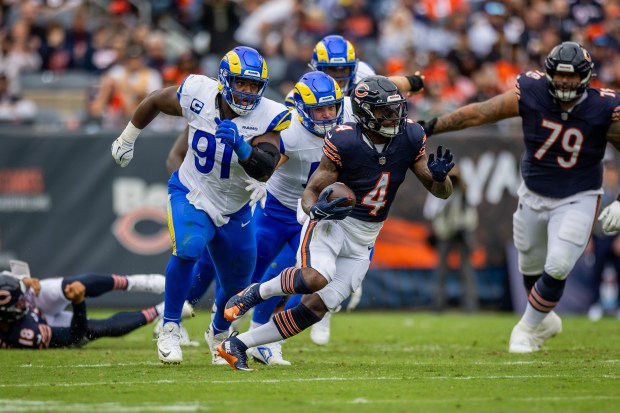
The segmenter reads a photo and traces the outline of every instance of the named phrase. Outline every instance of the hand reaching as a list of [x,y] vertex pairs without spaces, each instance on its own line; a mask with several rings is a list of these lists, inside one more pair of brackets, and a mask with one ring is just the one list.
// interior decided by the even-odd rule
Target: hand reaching
[[118,137],[112,144],[111,151],[113,157],[118,165],[125,167],[129,164],[133,157],[134,149],[134,144],[126,141],[122,137]]
[[446,178],[451,169],[454,167],[453,156],[448,148],[445,152],[446,153],[442,153],[442,146],[438,146],[436,159],[434,154],[432,152],[429,156],[427,164],[432,176],[433,180],[437,182],[443,182]]

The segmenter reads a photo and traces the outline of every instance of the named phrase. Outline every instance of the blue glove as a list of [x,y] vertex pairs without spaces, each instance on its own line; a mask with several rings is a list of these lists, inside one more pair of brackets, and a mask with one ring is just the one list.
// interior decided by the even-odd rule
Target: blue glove
[[351,212],[353,208],[352,206],[339,207],[338,204],[346,200],[346,197],[341,197],[331,201],[327,201],[328,196],[332,193],[332,189],[323,192],[319,197],[316,203],[310,208],[309,215],[312,220],[320,220],[324,219],[333,220],[340,220],[346,218]]
[[432,152],[429,156],[427,164],[432,176],[433,180],[437,182],[443,182],[446,178],[451,169],[454,167],[453,156],[448,148],[442,156],[442,146],[438,146],[436,160],[434,155]]
[[218,126],[215,135],[216,139],[221,139],[222,142],[232,148],[235,152],[240,160],[246,160],[251,155],[251,147],[244,139],[242,135],[240,135],[236,124],[230,120],[223,120],[223,121],[216,117],[215,121]]

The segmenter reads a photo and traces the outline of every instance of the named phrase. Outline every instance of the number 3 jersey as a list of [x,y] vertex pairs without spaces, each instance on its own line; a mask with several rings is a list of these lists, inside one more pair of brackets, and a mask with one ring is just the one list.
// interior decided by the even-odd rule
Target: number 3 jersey
[[522,175],[527,188],[540,195],[552,198],[564,198],[583,191],[600,189],[602,184],[602,160],[605,152],[607,131],[612,123],[620,120],[620,98],[615,91],[608,89],[588,88],[580,100],[569,112],[565,112],[548,91],[548,81],[544,73],[537,71],[532,71],[520,75],[517,79],[516,92],[519,99],[519,112],[521,117],[526,149],[521,162]]
[[[180,181],[191,191],[187,198],[197,207],[206,211],[215,210],[225,216],[238,211],[249,201],[250,193],[245,190],[249,176],[238,162],[238,158],[231,147],[215,139],[216,126],[215,117],[220,118],[220,112],[217,104],[218,84],[215,80],[201,75],[190,75],[184,81],[177,92],[183,115],[188,120],[189,128],[188,140],[189,148],[179,172]],[[237,125],[239,133],[243,136],[246,142],[251,143],[253,138],[271,131],[280,132],[290,125],[290,114],[284,105],[263,97],[257,107],[245,116],[238,116],[231,120]]]

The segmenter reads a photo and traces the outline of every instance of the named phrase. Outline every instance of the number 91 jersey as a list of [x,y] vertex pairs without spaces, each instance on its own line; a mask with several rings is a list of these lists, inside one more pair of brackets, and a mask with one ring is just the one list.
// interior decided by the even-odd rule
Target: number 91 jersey
[[[231,147],[215,139],[216,125],[215,118],[221,115],[217,104],[218,86],[216,80],[200,75],[189,75],[178,89],[177,94],[184,116],[188,121],[189,127],[188,141],[189,148],[179,172],[180,181],[190,190],[190,194],[199,191],[201,201],[210,204],[209,208],[214,208],[224,215],[235,213],[248,202],[250,193],[245,190],[249,176],[238,162],[238,158]],[[257,107],[245,116],[237,116],[232,120],[247,143],[251,143],[252,139],[271,131],[280,132],[290,125],[290,114],[284,105],[263,97]]]
[[545,74],[539,71],[532,71],[521,74],[517,79],[516,90],[519,101],[519,113],[521,117],[526,150],[521,163],[522,175],[527,188],[543,196],[554,198],[564,198],[583,191],[600,189],[602,184],[602,161],[606,146],[606,135],[611,124],[620,120],[620,98],[616,92],[610,89],[588,88],[578,103],[568,112],[564,112],[548,91],[548,81]]

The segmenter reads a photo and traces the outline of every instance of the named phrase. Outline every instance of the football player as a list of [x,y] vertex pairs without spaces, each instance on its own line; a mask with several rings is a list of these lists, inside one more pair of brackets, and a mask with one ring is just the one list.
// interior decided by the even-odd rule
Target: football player
[[170,87],[153,92],[139,105],[127,127],[112,145],[112,154],[118,164],[125,168],[133,156],[134,144],[141,130],[149,124],[159,112],[187,118],[189,126],[188,150],[180,169],[173,174],[169,181],[169,202],[168,206],[169,226],[173,249],[166,271],[164,323],[158,338],[158,358],[165,363],[179,363],[183,360],[180,345],[180,321],[183,304],[191,287],[193,267],[207,247],[215,267],[220,287],[216,297],[217,313],[207,332],[214,338],[229,329],[230,323],[222,315],[226,302],[234,293],[248,285],[256,260],[256,243],[249,204],[250,194],[245,190],[247,178],[265,181],[271,176],[279,159],[280,132],[290,125],[290,114],[285,106],[263,97],[268,80],[267,64],[261,55],[252,48],[240,46],[227,53],[220,62],[218,81],[199,75],[189,75],[178,88]]
[[84,290],[77,290],[71,293],[71,302],[74,310],[68,327],[50,327],[41,315],[36,307],[32,307],[28,301],[26,284],[15,276],[3,273],[0,277],[0,348],[16,348],[39,349],[65,347],[79,344],[87,331],[86,306],[84,300]]
[[[449,198],[453,187],[447,176],[453,165],[451,151],[438,148],[437,155],[426,156],[424,131],[421,126],[407,118],[407,102],[394,83],[384,76],[370,76],[355,86],[352,96],[354,114],[357,121],[339,125],[326,135],[321,161],[305,188],[301,202],[303,210],[310,218],[304,223],[298,257],[302,268],[290,267],[268,282],[251,285],[230,299],[226,306],[225,317],[230,320],[241,316],[251,308],[270,297],[294,294],[304,294],[297,307],[277,313],[270,322],[248,332],[226,339],[218,348],[219,354],[226,359],[233,369],[248,371],[246,350],[251,347],[290,338],[316,323],[329,311],[337,308],[361,283],[369,267],[371,251],[398,189],[408,170],[412,171],[428,191],[441,198]],[[355,207],[338,206],[344,197],[328,201],[331,191],[322,189],[337,181],[344,183],[354,191],[356,199]]]
[[620,97],[616,91],[589,87],[593,72],[593,63],[588,51],[575,42],[564,42],[552,49],[545,61],[545,72],[529,71],[518,75],[515,89],[482,102],[467,105],[449,114],[434,118],[424,124],[427,136],[485,124],[517,116],[521,116],[524,135],[525,151],[521,165],[523,182],[518,192],[519,198],[518,207],[513,216],[513,235],[525,288],[529,298],[525,312],[512,331],[509,343],[509,353],[529,353],[539,350],[544,342],[562,331],[562,321],[553,310],[562,297],[567,276],[586,247],[592,228],[602,192],[603,158],[607,142],[620,149]]
[[[86,273],[72,276],[38,279],[3,271],[2,275],[10,276],[22,281],[29,289],[26,295],[30,306],[36,308],[38,316],[50,327],[70,327],[74,312],[65,310],[68,305],[74,301],[74,295],[82,295],[86,297],[96,297],[111,291],[151,292],[157,294],[163,294],[165,281],[164,276],[159,274],[139,274],[126,276],[114,274]],[[86,330],[80,344],[102,337],[116,337],[124,335],[142,326],[152,322],[163,313],[163,302],[157,306],[147,308],[140,311],[120,312],[106,319],[88,319]]]

